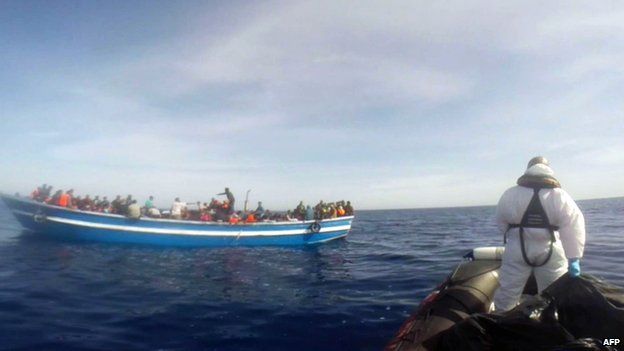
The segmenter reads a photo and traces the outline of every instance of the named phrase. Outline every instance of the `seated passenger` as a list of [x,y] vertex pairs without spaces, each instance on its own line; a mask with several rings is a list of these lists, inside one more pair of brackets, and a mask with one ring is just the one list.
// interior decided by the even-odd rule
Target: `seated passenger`
[[49,198],[52,187],[48,187],[47,184],[42,184],[42,185],[34,190],[31,194],[31,199],[35,201],[42,202],[43,202],[48,198]]
[[229,217],[231,209],[227,200],[225,200],[221,203],[218,203],[220,206],[216,208],[216,213],[218,221],[219,220],[229,220]]
[[147,214],[149,217],[156,218],[161,218],[161,214],[159,209],[155,207],[152,207],[147,210]]
[[107,213],[111,212],[110,211],[110,203],[107,198],[107,196],[104,196],[97,206],[99,211]]
[[91,196],[87,194],[83,200],[82,198],[81,204],[80,206],[82,210],[88,211],[92,211],[94,206],[93,205],[93,200],[89,197]]
[[115,199],[111,202],[111,213],[119,214],[122,213],[122,203],[121,196],[119,195],[117,195]]
[[273,213],[269,210],[268,209],[264,211],[262,217],[260,219],[263,221],[273,221]]
[[76,204],[75,202],[74,189],[69,189],[66,194],[69,196],[69,203],[67,207],[73,208]]
[[127,212],[127,217],[134,219],[136,219],[140,218],[141,214],[141,209],[136,200],[131,200],[132,202],[128,205]]
[[294,216],[290,210],[288,210],[285,216],[286,221],[295,222],[299,220]]
[[35,201],[39,201],[40,197],[41,189],[41,187],[38,187],[34,190],[33,190],[30,196],[31,199]]
[[247,216],[246,220],[244,221],[247,223],[255,223],[257,222],[257,218],[256,220],[254,213],[249,213]]
[[330,208],[329,209],[329,218],[337,218],[337,210],[334,204],[331,204]]
[[347,202],[344,208],[345,210],[345,215],[348,216],[352,216],[354,214],[354,210],[350,202],[351,201],[347,201]]
[[[43,190],[42,194],[41,192],[40,195],[40,201],[44,202],[45,201],[50,199],[52,188],[52,186],[46,186]],[[45,187],[45,184],[44,185]]]
[[305,220],[313,220],[314,218],[314,211],[309,204],[308,206],[307,204],[306,209]]
[[305,218],[306,210],[302,200],[296,207],[293,214],[296,219],[302,220]]
[[204,222],[208,222],[212,221],[212,217],[209,211],[208,210],[204,210],[201,214],[200,219],[200,221]]
[[208,207],[210,210],[218,208],[220,206],[220,202],[214,198],[212,198],[210,202]]
[[148,210],[154,207],[153,202],[154,199],[153,196],[149,196],[149,198],[150,199],[146,200],[145,204],[145,208]]
[[82,210],[81,205],[82,207],[82,198],[79,196],[75,196],[77,197],[72,197],[72,206],[68,206],[73,209]]
[[50,198],[47,203],[53,205],[58,205],[59,201],[60,198],[62,194],[62,190],[57,190]]
[[229,222],[231,224],[238,224],[240,222],[240,218],[238,214],[237,213],[233,213],[230,215]]
[[58,191],[59,195],[58,198],[56,200],[55,205],[62,207],[67,207],[71,206],[71,200],[70,195],[66,193],[61,190]]
[[197,208],[195,209],[189,210],[191,209],[187,210],[187,219],[196,221],[200,220],[200,219],[202,212],[202,208],[200,200],[199,202],[198,200],[195,204]]
[[345,211],[342,206],[338,206],[336,210],[337,212],[337,216],[340,217],[345,216]]
[[323,219],[323,209],[325,206],[323,200],[320,200],[318,204],[314,207],[315,217],[315,219]]
[[131,205],[133,200],[132,195],[128,194],[125,200],[122,200],[121,205],[121,214],[127,215],[128,211],[128,207]]

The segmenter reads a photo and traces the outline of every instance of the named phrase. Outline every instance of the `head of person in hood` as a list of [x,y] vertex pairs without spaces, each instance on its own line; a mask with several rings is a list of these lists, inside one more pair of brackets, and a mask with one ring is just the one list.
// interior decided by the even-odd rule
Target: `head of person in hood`
[[558,180],[557,180],[548,160],[544,157],[540,156],[535,156],[527,163],[527,168],[523,175],[517,180],[517,185],[533,188],[537,187],[544,188],[560,188],[561,186]]
[[583,215],[571,196],[561,187],[549,162],[545,157],[537,156],[530,160],[525,171],[517,180],[517,185],[506,190],[499,201],[496,212],[496,219],[499,230],[504,237],[505,250],[499,275],[500,287],[495,296],[496,310],[503,311],[513,308],[518,302],[525,285],[531,274],[535,276],[540,293],[553,282],[566,273],[575,276],[580,274],[580,259],[583,255],[585,242],[585,224]]

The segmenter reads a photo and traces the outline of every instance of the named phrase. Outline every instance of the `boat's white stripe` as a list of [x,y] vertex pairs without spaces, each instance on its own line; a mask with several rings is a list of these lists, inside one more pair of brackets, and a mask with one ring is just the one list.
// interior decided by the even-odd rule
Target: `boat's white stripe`
[[[306,229],[275,230],[271,231],[264,230],[260,231],[247,230],[233,231],[198,230],[176,229],[152,228],[107,224],[68,219],[57,217],[47,217],[47,220],[60,223],[85,227],[112,230],[125,231],[141,233],[158,234],[192,235],[215,236],[230,236],[234,237],[249,236],[265,236],[288,235],[299,235],[311,232]],[[326,233],[346,230],[350,230],[351,225],[343,225],[341,226],[321,227],[320,233]],[[244,229],[250,229],[248,227]]]

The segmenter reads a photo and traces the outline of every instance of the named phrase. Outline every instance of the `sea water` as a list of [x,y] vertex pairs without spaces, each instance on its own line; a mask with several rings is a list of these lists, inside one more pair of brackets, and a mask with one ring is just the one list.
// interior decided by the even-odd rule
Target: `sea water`
[[[469,249],[480,246],[500,245],[502,240],[494,225],[494,207],[484,207],[377,211],[358,211],[349,238],[312,247],[284,248],[208,248],[186,249],[90,243],[62,242],[24,231],[4,206],[0,204],[0,349],[51,349],[276,350],[380,350],[422,299],[446,277]],[[582,270],[624,287],[624,198],[579,201],[586,218],[588,237]]]

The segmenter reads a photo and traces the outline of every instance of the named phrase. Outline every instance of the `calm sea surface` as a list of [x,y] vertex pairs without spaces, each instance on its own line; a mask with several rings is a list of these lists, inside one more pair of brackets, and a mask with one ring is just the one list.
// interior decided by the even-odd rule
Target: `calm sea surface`
[[[308,248],[255,248],[181,249],[89,243],[60,242],[23,231],[4,205],[0,203],[0,349],[48,349],[279,350],[380,350],[422,298],[451,271],[466,251],[473,247],[500,244],[502,239],[496,232],[493,222],[494,207],[484,207],[388,211],[359,211],[348,239]],[[579,202],[587,221],[588,243],[582,269],[624,287],[624,198]]]

